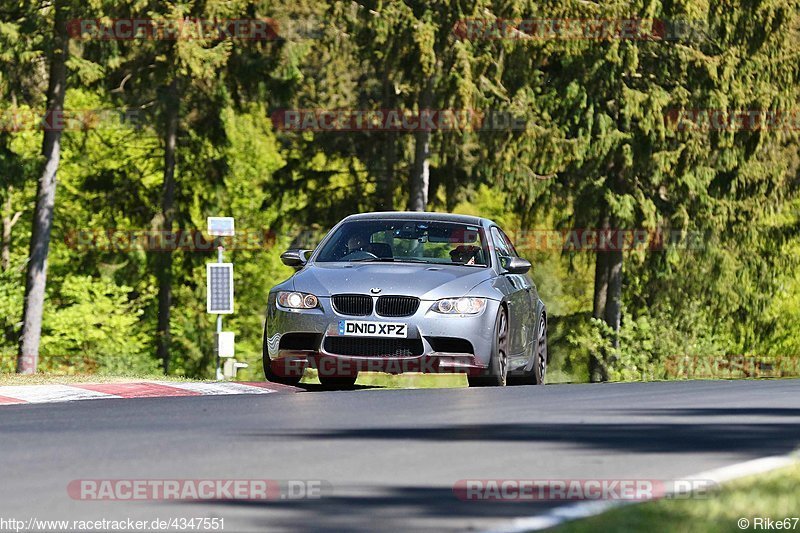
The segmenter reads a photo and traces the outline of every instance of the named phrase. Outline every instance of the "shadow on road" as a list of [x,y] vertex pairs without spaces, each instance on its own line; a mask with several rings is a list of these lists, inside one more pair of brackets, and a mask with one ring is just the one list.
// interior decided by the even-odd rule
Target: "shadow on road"
[[597,423],[487,424],[429,427],[381,427],[261,433],[245,433],[246,436],[270,439],[292,437],[338,440],[406,440],[450,442],[458,441],[541,442],[634,452],[684,453],[689,452],[727,452],[752,453],[760,456],[790,452],[800,444],[800,423],[785,423],[683,423],[647,423],[643,424]]
[[328,386],[317,383],[299,383],[296,387],[303,389],[308,392],[337,391],[345,391],[364,390],[377,389],[382,387],[367,385],[354,385],[349,387],[333,386]]
[[[326,496],[319,499],[262,501],[224,500],[197,502],[185,502],[189,505],[213,503],[220,506],[252,509],[252,527],[265,531],[380,531],[398,529],[409,530],[409,519],[412,515],[421,525],[426,518],[457,517],[464,519],[510,519],[525,515],[537,514],[553,506],[553,502],[463,501],[458,499],[450,488],[399,487],[382,489],[379,495],[361,496]],[[287,511],[286,516],[282,516],[281,511]],[[443,525],[439,520],[438,527]]]
[[691,416],[731,416],[735,417],[744,416],[785,417],[798,417],[797,423],[800,424],[800,408],[740,408],[675,408],[653,409],[633,409],[627,412],[632,415],[659,416],[674,416],[678,417]]

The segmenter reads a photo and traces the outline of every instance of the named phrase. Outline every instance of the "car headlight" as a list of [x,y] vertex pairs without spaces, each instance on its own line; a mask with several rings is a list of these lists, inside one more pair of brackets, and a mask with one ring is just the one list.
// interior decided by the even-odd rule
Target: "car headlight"
[[484,309],[486,302],[486,298],[466,297],[461,298],[451,298],[439,300],[432,306],[431,310],[438,313],[447,314],[478,314]]
[[292,309],[312,309],[318,307],[318,300],[316,296],[308,293],[296,292],[280,291],[277,295],[277,301],[280,306]]

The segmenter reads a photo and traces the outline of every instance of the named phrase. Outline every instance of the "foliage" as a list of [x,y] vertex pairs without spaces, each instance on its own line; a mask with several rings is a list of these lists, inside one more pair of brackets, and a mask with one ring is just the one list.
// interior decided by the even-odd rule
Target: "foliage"
[[145,356],[147,351],[147,340],[139,322],[144,299],[130,302],[128,296],[131,287],[119,286],[106,279],[72,275],[65,278],[57,301],[52,302],[54,311],[48,314],[42,337],[43,350],[41,356],[43,370],[75,372],[124,373],[153,373],[157,366],[152,359]]

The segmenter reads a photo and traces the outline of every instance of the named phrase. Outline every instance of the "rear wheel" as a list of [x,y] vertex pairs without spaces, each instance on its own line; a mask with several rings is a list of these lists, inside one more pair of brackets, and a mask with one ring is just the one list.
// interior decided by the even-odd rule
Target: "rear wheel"
[[547,366],[547,361],[548,357],[547,346],[546,315],[542,313],[538,324],[537,341],[533,348],[534,352],[533,357],[533,364],[531,369],[516,376],[509,376],[509,383],[513,385],[539,385],[544,384]]
[[533,369],[534,377],[534,384],[539,385],[543,385],[545,381],[548,359],[547,335],[546,324],[546,317],[543,312],[540,321],[540,331],[537,343]]
[[486,372],[479,375],[468,375],[468,382],[470,387],[499,386],[504,386],[507,384],[508,364],[508,322],[506,308],[501,308],[496,323],[496,332],[493,352]]

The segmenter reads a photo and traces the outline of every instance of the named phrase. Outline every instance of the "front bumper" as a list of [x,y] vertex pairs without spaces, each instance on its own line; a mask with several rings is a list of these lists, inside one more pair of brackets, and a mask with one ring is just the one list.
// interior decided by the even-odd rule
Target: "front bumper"
[[[483,312],[477,315],[444,315],[430,311],[433,301],[421,301],[417,312],[407,317],[383,317],[373,313],[368,316],[347,316],[340,314],[332,307],[330,298],[319,297],[320,308],[309,310],[289,310],[276,305],[274,292],[270,297],[266,322],[264,349],[274,372],[280,375],[299,375],[307,367],[316,368],[320,375],[345,376],[365,371],[384,372],[395,374],[407,372],[440,373],[480,373],[488,366],[494,340],[494,322],[500,303],[489,299]],[[357,355],[333,352],[330,348],[334,343],[325,341],[332,337],[341,337],[338,324],[343,320],[401,323],[407,324],[407,339],[417,341],[418,353]],[[314,339],[313,346],[289,347],[282,346],[281,339],[288,334],[305,334]],[[441,339],[467,340],[473,349],[464,351],[441,351]]]

